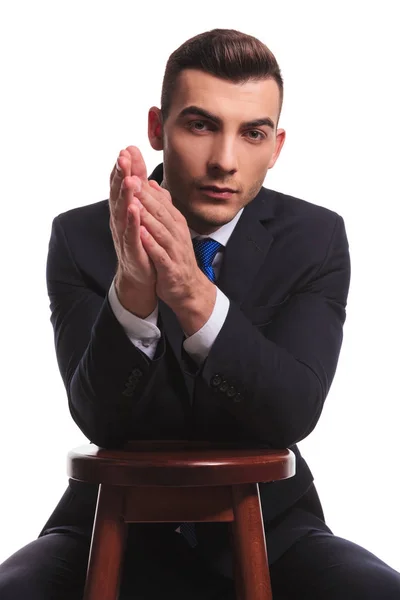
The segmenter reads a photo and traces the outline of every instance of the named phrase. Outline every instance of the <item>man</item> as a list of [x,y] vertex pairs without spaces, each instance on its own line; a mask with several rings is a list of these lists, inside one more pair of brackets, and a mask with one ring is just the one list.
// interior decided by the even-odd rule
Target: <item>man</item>
[[[154,149],[163,151],[164,162],[149,177],[140,151],[133,146],[121,151],[111,175],[110,200],[64,213],[54,220],[49,252],[47,275],[58,362],[66,386],[72,417],[91,442],[104,447],[117,447],[132,439],[202,439],[271,448],[290,447],[296,454],[296,476],[290,479],[260,486],[274,599],[394,599],[400,597],[400,575],[366,550],[333,535],[326,523],[310,471],[295,444],[315,428],[334,375],[341,345],[350,273],[348,246],[342,217],[331,211],[262,187],[267,171],[276,163],[286,135],[278,126],[283,96],[282,76],[273,54],[259,40],[232,30],[213,30],[190,39],[170,56],[164,77],[161,110],[153,106],[149,112],[149,140]],[[120,598],[234,598],[227,527],[223,524],[198,524],[193,549],[176,524],[130,525]],[[96,487],[72,482],[38,538],[0,566],[0,599],[79,599],[82,595],[97,492]]]

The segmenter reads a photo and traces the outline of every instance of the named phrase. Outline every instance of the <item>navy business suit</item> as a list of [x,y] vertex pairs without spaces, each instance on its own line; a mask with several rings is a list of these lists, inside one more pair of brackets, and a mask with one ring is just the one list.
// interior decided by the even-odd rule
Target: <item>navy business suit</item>
[[[168,306],[160,302],[159,325],[163,334],[153,362],[130,342],[110,309],[107,294],[116,270],[116,257],[109,228],[109,209],[106,201],[70,211],[54,220],[49,250],[47,277],[58,362],[67,391],[72,416],[89,440],[102,447],[113,447],[135,439],[213,439],[273,448],[289,447],[296,453],[296,477],[279,482],[259,485],[265,522],[271,521],[301,498],[312,484],[312,474],[295,444],[309,434],[316,424],[335,372],[341,344],[350,274],[348,247],[342,218],[329,210],[262,188],[259,194],[245,209],[226,247],[217,284],[232,302],[226,321],[203,367],[198,369],[182,349],[183,333],[175,316]],[[82,511],[78,508],[79,498],[85,494],[93,503],[89,512],[93,513],[97,488],[70,481],[78,505],[66,524],[61,504],[44,529],[57,526],[81,526]],[[162,171],[160,165],[150,177],[162,182]],[[274,548],[269,545],[270,560],[274,558]],[[66,504],[71,502],[67,491]]]
[[[260,485],[264,519],[268,522],[293,505],[311,487],[312,474],[295,444],[309,434],[316,425],[335,372],[341,344],[350,274],[348,246],[342,218],[330,210],[263,188],[257,197],[246,207],[226,247],[217,284],[231,301],[227,318],[203,366],[199,369],[182,349],[183,333],[175,316],[168,306],[160,301],[159,320],[162,336],[154,360],[150,360],[130,342],[108,305],[107,294],[116,270],[116,257],[109,228],[109,211],[107,201],[72,210],[54,219],[49,251],[47,276],[58,363],[67,391],[72,417],[91,442],[103,447],[114,447],[135,439],[192,439],[225,440],[263,447],[279,448],[290,447],[296,454],[296,477],[279,482]],[[161,182],[162,170],[161,164],[150,177]],[[78,497],[84,486],[70,482]],[[51,523],[64,523],[55,514]]]
[[[266,529],[271,576],[274,588],[274,567],[290,557],[290,549],[316,531],[330,535],[313,482],[313,476],[295,444],[312,432],[319,418],[336,369],[341,343],[350,275],[349,253],[343,219],[332,211],[263,187],[253,201],[245,208],[226,247],[217,284],[230,300],[228,316],[204,364],[198,367],[183,349],[183,332],[173,312],[160,300],[158,325],[163,333],[153,361],[132,345],[110,308],[107,295],[118,265],[109,227],[108,201],[104,201],[66,212],[54,219],[48,255],[47,278],[58,363],[66,388],[72,417],[90,441],[105,448],[122,446],[129,439],[192,439],[224,441],[267,448],[291,448],[296,456],[296,477],[259,486]],[[81,596],[97,494],[97,487],[70,480],[68,488],[32,548],[56,539],[64,570],[71,567],[54,598],[77,599]],[[192,556],[229,578],[228,538],[225,524],[201,524],[196,526],[199,543]],[[178,525],[129,525],[133,537],[143,535],[141,548],[147,543],[152,560],[157,546],[169,548],[186,542],[172,530]],[[10,573],[19,559],[16,555],[0,568],[0,591],[3,599],[25,597]],[[33,594],[30,580],[30,598],[51,599],[53,588]],[[162,183],[162,164],[149,177]],[[225,598],[222,588],[213,596],[199,593],[199,597]],[[185,560],[190,553],[186,547],[175,551]],[[179,597],[180,591],[170,594],[164,586],[163,597]],[[84,550],[77,564],[77,539]],[[133,555],[132,562],[140,560],[142,549]],[[49,550],[43,551],[42,565],[48,560]],[[195,597],[194,593],[182,592],[182,598]],[[50,582],[49,565],[43,581]],[[149,575],[146,590],[154,583]],[[71,549],[66,559],[67,539]],[[159,563],[165,565],[167,553]],[[71,589],[62,594],[69,582]]]

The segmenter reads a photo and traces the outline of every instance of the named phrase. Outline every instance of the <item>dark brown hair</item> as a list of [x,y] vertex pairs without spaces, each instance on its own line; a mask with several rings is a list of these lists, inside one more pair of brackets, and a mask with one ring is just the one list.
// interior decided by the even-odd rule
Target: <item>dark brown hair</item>
[[242,83],[252,80],[274,79],[278,86],[280,94],[280,111],[282,106],[283,96],[283,81],[279,67],[274,55],[265,44],[256,38],[238,31],[229,29],[213,29],[190,38],[171,54],[167,62],[162,85],[161,106],[161,111],[164,122],[167,118],[171,107],[173,93],[179,76],[183,69],[197,69],[223,79],[238,83]]

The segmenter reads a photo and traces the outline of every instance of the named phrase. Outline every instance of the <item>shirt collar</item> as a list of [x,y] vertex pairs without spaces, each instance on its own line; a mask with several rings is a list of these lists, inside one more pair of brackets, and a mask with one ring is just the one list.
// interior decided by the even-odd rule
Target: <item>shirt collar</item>
[[210,237],[214,240],[220,243],[224,247],[227,245],[228,241],[231,236],[236,225],[243,211],[243,207],[231,221],[223,225],[218,229],[211,234],[206,235],[202,235],[189,228],[191,235],[192,239],[195,237],[203,238]]

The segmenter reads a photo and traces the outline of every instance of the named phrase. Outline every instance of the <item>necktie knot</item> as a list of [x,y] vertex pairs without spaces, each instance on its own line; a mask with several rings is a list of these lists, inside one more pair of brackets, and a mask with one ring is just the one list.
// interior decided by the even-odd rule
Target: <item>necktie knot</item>
[[215,274],[212,265],[213,262],[217,253],[222,246],[220,243],[210,238],[193,238],[193,244],[194,250],[199,267],[206,275],[209,279],[215,283]]

